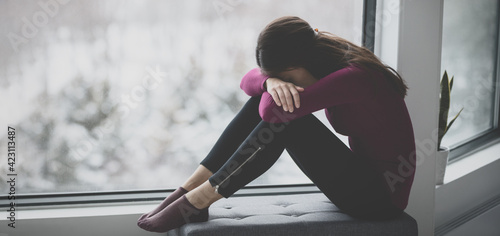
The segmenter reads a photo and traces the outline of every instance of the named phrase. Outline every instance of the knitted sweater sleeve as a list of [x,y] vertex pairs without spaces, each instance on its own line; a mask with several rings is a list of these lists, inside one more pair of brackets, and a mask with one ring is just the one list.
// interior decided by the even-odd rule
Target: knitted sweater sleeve
[[282,107],[277,105],[270,94],[264,88],[264,82],[270,77],[261,74],[258,68],[252,70],[245,75],[242,80],[240,86],[248,95],[253,96],[263,95],[259,107],[259,113],[264,121],[272,123],[281,123],[290,121],[319,110],[349,103],[354,103],[371,97],[374,93],[374,87],[373,82],[369,81],[370,73],[366,70],[357,66],[351,65],[327,75],[305,89],[299,94],[300,98],[300,108],[296,108],[292,113],[284,111]]
[[255,96],[262,95],[265,90],[264,85],[265,81],[270,77],[262,74],[261,73],[259,68],[254,68],[245,75],[242,79],[240,84],[240,88],[248,95],[251,96]]

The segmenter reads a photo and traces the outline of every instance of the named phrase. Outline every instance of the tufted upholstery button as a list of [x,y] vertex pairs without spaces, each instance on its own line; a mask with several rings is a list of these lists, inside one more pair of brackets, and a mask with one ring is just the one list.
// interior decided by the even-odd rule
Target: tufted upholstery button
[[284,203],[282,204],[278,204],[278,206],[285,208],[293,204]]

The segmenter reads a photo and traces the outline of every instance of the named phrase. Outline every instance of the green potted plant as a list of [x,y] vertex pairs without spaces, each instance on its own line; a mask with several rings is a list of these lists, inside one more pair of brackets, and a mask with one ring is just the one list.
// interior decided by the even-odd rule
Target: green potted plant
[[437,144],[438,150],[436,157],[436,184],[443,184],[444,177],[449,155],[449,148],[441,146],[441,142],[444,136],[461,113],[463,108],[456,114],[452,120],[448,124],[448,117],[450,105],[450,95],[453,85],[454,76],[450,79],[448,79],[447,71],[445,71],[440,83],[440,92],[439,113],[438,136]]

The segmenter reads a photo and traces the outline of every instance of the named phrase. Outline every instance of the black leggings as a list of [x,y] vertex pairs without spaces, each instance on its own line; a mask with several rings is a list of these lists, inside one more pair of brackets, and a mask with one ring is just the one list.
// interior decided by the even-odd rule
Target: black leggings
[[260,96],[251,98],[226,128],[208,155],[200,164],[204,166],[214,174],[208,179],[212,186],[216,187],[218,193],[227,198],[268,170],[277,160],[285,149],[299,167],[309,178],[338,208],[355,217],[371,219],[387,219],[398,216],[402,211],[391,204],[389,193],[385,188],[383,178],[373,170],[366,160],[359,158],[320,121],[312,114],[284,123],[270,123],[262,121],[258,113]]

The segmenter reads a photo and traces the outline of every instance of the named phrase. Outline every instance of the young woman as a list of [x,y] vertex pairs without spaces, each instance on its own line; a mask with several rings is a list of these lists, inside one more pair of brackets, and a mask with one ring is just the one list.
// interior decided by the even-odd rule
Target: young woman
[[[300,168],[311,180],[338,208],[355,217],[370,219],[388,219],[399,216],[406,207],[415,169],[415,145],[412,125],[404,100],[408,88],[397,72],[381,63],[372,52],[331,34],[315,30],[305,21],[297,17],[283,17],[273,21],[260,33],[256,50],[257,68],[247,73],[241,81],[241,88],[251,97],[221,135],[213,148],[190,178],[179,188],[171,194],[154,210],[141,216],[137,224],[147,231],[164,232],[190,222],[208,221],[208,207],[214,202],[224,197],[228,198],[235,192],[268,170],[276,161],[285,149]],[[349,137],[349,148],[341,141],[311,113],[324,108],[330,123],[337,132]]]

